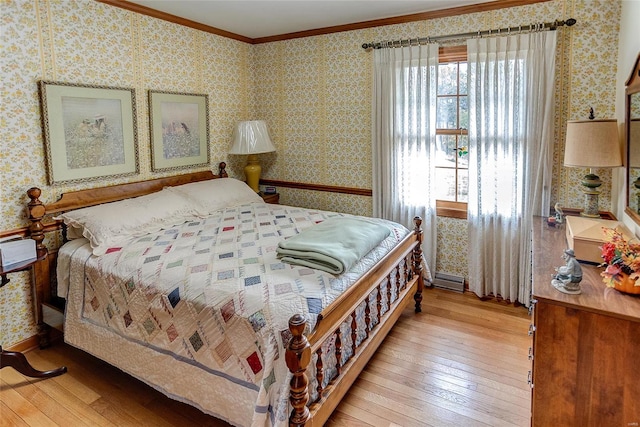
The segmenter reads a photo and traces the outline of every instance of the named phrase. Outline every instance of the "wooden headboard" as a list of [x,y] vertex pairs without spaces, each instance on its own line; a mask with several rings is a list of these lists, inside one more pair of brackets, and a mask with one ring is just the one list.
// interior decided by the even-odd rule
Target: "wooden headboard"
[[31,223],[30,228],[30,237],[35,240],[39,252],[46,249],[42,242],[44,238],[44,227],[42,220],[45,215],[59,213],[72,210],[141,196],[159,191],[168,186],[174,186],[211,179],[227,177],[225,162],[220,162],[217,176],[210,171],[197,172],[149,180],[88,189],[65,193],[55,202],[45,205],[39,199],[42,191],[36,187],[31,188],[26,192],[30,200],[28,204],[29,219]]
[[47,215],[56,214],[76,209],[127,199],[157,192],[168,186],[174,186],[212,179],[228,177],[225,162],[220,162],[218,175],[210,171],[197,172],[149,180],[82,190],[65,193],[55,202],[46,205],[39,200],[42,191],[36,187],[31,188],[26,192],[30,200],[28,204],[30,238],[36,241],[36,247],[39,260],[34,264],[33,273],[35,289],[36,321],[39,327],[40,347],[46,347],[49,342],[48,332],[49,328],[44,324],[42,305],[51,303],[52,297],[52,274],[55,270],[55,256],[51,256],[43,242],[45,237],[45,232],[55,231],[62,229],[63,225],[61,221],[43,224],[43,218]]

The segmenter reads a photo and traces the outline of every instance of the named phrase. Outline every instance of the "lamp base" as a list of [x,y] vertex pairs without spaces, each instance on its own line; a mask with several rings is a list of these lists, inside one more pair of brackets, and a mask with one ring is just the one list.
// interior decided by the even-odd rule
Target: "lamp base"
[[261,167],[259,163],[258,156],[255,154],[250,154],[248,157],[248,162],[244,169],[247,184],[251,188],[257,193],[259,193],[259,183],[261,172]]
[[580,215],[584,217],[595,218],[600,218],[598,206],[598,197],[599,193],[589,193],[585,192],[585,199],[584,208]]
[[600,218],[598,201],[599,191],[596,189],[603,184],[602,183],[599,177],[593,173],[589,173],[583,178],[582,183],[585,188],[584,189],[585,197],[584,208],[580,215],[585,217],[594,218]]

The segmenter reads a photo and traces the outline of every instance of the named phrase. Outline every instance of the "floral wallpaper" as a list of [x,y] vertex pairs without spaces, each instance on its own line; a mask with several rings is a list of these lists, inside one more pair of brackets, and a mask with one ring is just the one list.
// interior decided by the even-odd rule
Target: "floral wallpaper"
[[[599,117],[613,117],[614,112],[618,30],[621,2],[608,0],[556,0],[500,10],[255,45],[251,45],[138,14],[90,0],[5,0],[1,1],[1,26],[3,101],[0,105],[0,179],[0,230],[25,226],[26,189],[36,185],[43,190],[41,200],[49,203],[67,191],[163,176],[151,171],[148,120],[147,89],[209,94],[209,106],[211,167],[215,170],[218,161],[227,161],[229,174],[242,178],[243,157],[227,155],[232,126],[239,120],[265,119],[278,152],[261,155],[264,178],[370,189],[371,185],[371,91],[372,55],[360,47],[364,42],[464,32],[575,17],[578,22],[573,28],[560,30],[557,60],[553,203],[558,202],[567,207],[582,207],[583,198],[578,182],[587,171],[562,167],[565,120],[583,118],[591,106]],[[43,80],[135,88],[141,173],[124,178],[72,185],[48,186],[36,81]],[[6,348],[35,335],[28,273],[13,274],[11,282],[0,291],[0,341]],[[434,270],[466,276],[466,221],[449,218],[438,218],[439,256]],[[281,203],[367,215],[372,213],[371,197],[356,196],[280,188]],[[603,180],[600,209],[611,210],[611,171],[597,171]],[[49,239],[53,248],[57,239]]]
[[[621,2],[606,0],[554,0],[548,2],[484,12],[264,44],[253,47],[251,75],[256,87],[251,94],[251,105],[256,117],[265,118],[270,125],[278,150],[263,166],[263,176],[274,179],[371,189],[371,98],[372,54],[359,47],[365,42],[443,35],[572,18],[577,19],[577,24],[570,28],[564,27],[559,30],[556,61],[555,139],[551,206],[558,202],[565,207],[581,208],[585,202],[580,180],[589,170],[563,167],[564,140],[566,121],[587,118],[589,107],[594,108],[598,117],[613,118],[615,106],[615,88],[610,82],[615,81]],[[438,222],[438,257],[435,271],[467,276],[466,243],[466,221],[441,217]],[[336,202],[334,194],[281,189],[283,203],[319,207]],[[599,202],[601,210],[611,211],[611,170],[597,169],[597,173],[603,181]],[[372,207],[369,198],[352,196],[349,200],[356,213],[371,215]]]
[[[0,128],[0,167],[1,181],[0,230],[13,229],[27,224],[25,209],[27,201],[26,190],[34,185],[42,189],[41,200],[45,203],[55,201],[62,193],[80,189],[143,180],[177,173],[153,173],[151,169],[147,90],[209,94],[209,111],[211,168],[217,171],[217,163],[226,160],[232,129],[236,121],[249,119],[249,66],[251,46],[245,43],[174,24],[89,0],[48,1],[44,0],[2,0],[1,5],[2,80],[3,92],[0,113],[2,124]],[[105,179],[79,184],[47,185],[44,142],[40,122],[39,98],[37,84],[40,80],[134,88],[136,94],[140,173],[120,179]],[[33,316],[31,287],[28,272],[11,275],[11,280],[0,292],[0,342],[6,348],[34,335],[36,331]],[[47,243],[52,249],[59,243],[55,236],[47,237]]]

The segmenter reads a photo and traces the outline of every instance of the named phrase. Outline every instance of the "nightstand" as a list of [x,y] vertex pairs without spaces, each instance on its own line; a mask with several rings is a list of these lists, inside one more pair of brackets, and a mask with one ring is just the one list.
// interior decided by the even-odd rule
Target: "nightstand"
[[260,195],[266,203],[275,204],[279,204],[279,193],[269,193],[271,194],[263,193],[261,191]]
[[[0,369],[7,367],[12,367],[17,371],[25,376],[39,378],[48,378],[57,376],[67,372],[67,368],[63,366],[49,371],[40,371],[33,368],[24,355],[19,352],[4,351],[0,345]],[[36,260],[24,262],[16,264],[11,267],[6,269],[0,266],[0,275],[1,279],[0,286],[1,288],[11,280],[6,275],[13,273],[30,270],[36,262],[46,258],[46,254],[40,255]]]

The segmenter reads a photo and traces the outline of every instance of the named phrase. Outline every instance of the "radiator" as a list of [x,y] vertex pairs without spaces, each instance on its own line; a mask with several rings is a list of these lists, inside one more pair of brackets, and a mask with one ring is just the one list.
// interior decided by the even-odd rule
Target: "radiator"
[[434,286],[440,288],[460,292],[464,291],[464,277],[444,273],[436,272],[433,282],[432,282]]

